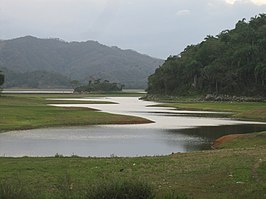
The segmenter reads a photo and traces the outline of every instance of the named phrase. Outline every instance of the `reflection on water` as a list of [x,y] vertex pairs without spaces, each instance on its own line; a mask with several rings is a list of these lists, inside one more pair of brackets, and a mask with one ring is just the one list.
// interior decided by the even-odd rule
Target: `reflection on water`
[[[191,111],[181,111],[170,108],[154,107],[149,107],[156,104],[152,102],[141,101],[134,97],[126,97],[122,98],[116,97],[111,98],[102,98],[101,100],[116,102],[118,104],[86,104],[56,105],[70,107],[74,106],[95,108],[106,112],[131,115],[144,117],[155,122],[150,124],[132,125],[108,125],[89,127],[53,128],[18,131],[9,132],[0,134],[0,155],[4,156],[52,156],[57,153],[69,156],[72,155],[106,157],[114,155],[117,156],[132,156],[163,155],[175,152],[183,152],[210,148],[210,143],[215,139],[225,134],[240,133],[245,133],[257,131],[266,130],[266,125],[261,123],[239,121],[221,118],[219,113],[213,112]],[[206,114],[216,116],[211,118],[201,116]],[[94,99],[82,99],[85,100],[96,100]]]
[[189,136],[198,138],[202,141],[191,142],[187,142],[185,146],[186,150],[189,151],[202,150],[211,149],[211,145],[213,141],[222,136],[230,134],[242,134],[256,132],[265,131],[266,129],[266,125],[264,124],[240,124],[238,125],[232,125],[210,126],[204,126],[195,128],[176,130],[175,129],[166,131],[171,135],[174,134],[190,135]]

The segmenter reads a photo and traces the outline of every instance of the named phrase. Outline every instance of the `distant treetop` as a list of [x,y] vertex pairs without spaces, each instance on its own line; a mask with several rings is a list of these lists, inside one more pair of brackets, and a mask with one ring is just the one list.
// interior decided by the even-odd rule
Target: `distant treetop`
[[249,22],[244,19],[238,21],[234,29],[230,30],[224,30],[216,36],[212,36],[208,35],[202,42],[196,45],[187,46],[178,56],[172,56],[168,58],[162,66],[158,68],[154,74],[149,77],[148,90],[148,94],[173,95],[209,94],[222,94],[237,95],[256,96],[254,95],[266,96],[266,14],[261,14],[251,18]]

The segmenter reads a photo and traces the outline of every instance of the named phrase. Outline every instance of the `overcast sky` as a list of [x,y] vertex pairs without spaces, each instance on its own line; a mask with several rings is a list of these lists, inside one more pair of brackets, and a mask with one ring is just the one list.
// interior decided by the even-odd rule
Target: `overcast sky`
[[0,39],[9,39],[29,35],[35,36],[41,38],[60,38],[66,41],[79,41],[96,40],[103,44],[110,46],[117,46],[123,49],[132,49],[145,54],[160,58],[166,58],[170,55],[175,55],[180,53],[187,45],[196,44],[203,40],[206,35],[216,35],[223,30],[234,28],[235,23],[240,19],[245,18],[249,21],[250,18],[261,13],[266,13],[266,0],[0,0]]

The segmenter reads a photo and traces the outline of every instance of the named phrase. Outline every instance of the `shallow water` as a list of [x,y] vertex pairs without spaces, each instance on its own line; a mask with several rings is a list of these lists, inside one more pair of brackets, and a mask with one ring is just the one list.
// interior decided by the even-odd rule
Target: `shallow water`
[[[222,113],[198,111],[182,111],[171,108],[153,107],[156,103],[152,102],[142,101],[135,97],[112,97],[108,98],[91,98],[82,100],[99,100],[116,102],[118,104],[64,104],[55,106],[74,107],[84,107],[95,108],[105,112],[138,116],[154,121],[155,123],[135,125],[107,125],[88,127],[54,128],[41,129],[9,132],[0,134],[0,156],[54,156],[56,153],[69,156],[71,155],[104,157],[115,156],[141,156],[164,155],[172,153],[208,149],[210,148],[210,143],[215,139],[225,134],[240,133],[245,133],[257,131],[266,130],[266,126],[264,123],[254,122],[239,121],[221,118],[217,117]],[[216,117],[199,117],[202,115],[213,115]]]

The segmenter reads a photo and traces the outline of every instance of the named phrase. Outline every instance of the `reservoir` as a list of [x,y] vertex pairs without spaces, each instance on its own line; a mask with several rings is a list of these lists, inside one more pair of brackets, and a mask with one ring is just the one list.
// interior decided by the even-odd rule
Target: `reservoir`
[[106,98],[56,99],[61,100],[103,101],[116,102],[112,104],[49,104],[52,106],[93,108],[105,112],[142,117],[153,121],[153,123],[145,124],[123,125],[107,125],[93,126],[71,127],[51,128],[15,131],[3,133],[0,134],[0,156],[10,156],[14,157],[31,156],[53,156],[57,154],[67,156],[75,155],[85,157],[111,157],[115,156],[124,157],[147,156],[167,155],[172,153],[211,149],[211,143],[219,137],[227,134],[244,133],[266,130],[266,123],[233,120],[221,117],[226,113],[207,111],[194,111],[178,110],[166,107],[154,107],[158,103],[140,100],[136,97],[104,97]]

